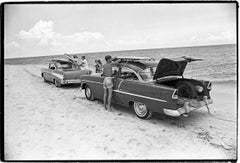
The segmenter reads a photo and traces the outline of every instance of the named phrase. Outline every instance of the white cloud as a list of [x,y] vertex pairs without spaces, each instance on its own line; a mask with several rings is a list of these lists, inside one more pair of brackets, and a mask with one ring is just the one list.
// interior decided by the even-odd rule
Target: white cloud
[[53,27],[54,23],[51,21],[43,21],[41,20],[35,24],[35,26],[28,31],[21,30],[18,35],[20,39],[37,40],[39,45],[44,45],[44,46],[48,45],[51,41],[53,41],[57,34],[53,31]]
[[37,45],[40,46],[44,46],[50,48],[54,51],[58,52],[63,51],[67,49],[67,47],[70,47],[74,49],[74,51],[79,50],[83,50],[84,48],[83,47],[87,48],[88,44],[94,43],[96,41],[103,40],[104,36],[99,32],[92,32],[86,31],[82,32],[78,32],[68,35],[64,35],[60,33],[54,32],[54,22],[52,21],[45,21],[41,20],[35,24],[34,27],[27,31],[23,30],[20,31],[17,35],[20,39],[25,40],[30,40],[37,41]]

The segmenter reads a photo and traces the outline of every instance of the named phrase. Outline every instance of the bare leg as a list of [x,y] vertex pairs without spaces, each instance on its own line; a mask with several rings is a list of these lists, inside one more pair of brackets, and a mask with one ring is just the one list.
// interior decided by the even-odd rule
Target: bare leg
[[107,108],[107,89],[104,89],[104,106],[106,110]]
[[111,105],[112,93],[112,88],[109,88],[108,91],[108,109],[111,110],[113,109],[111,109]]

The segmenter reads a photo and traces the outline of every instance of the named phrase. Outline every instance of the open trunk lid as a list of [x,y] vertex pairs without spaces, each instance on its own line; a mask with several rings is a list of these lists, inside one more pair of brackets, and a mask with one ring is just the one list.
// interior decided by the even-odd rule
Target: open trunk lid
[[197,59],[186,57],[181,57],[177,58],[170,59],[166,58],[163,58],[160,60],[158,64],[153,78],[154,80],[157,79],[168,76],[182,76],[186,67],[187,63],[189,62],[203,60],[201,59]]

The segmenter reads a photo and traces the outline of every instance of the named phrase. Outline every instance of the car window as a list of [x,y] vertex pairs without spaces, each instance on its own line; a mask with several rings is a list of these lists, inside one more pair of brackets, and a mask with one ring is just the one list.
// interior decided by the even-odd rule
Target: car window
[[115,76],[120,76],[118,75],[119,71],[119,67],[113,66],[112,69],[112,75]]
[[125,67],[121,67],[121,71],[120,78],[127,80],[138,80],[138,78],[134,72],[134,71],[130,69]]
[[72,69],[72,64],[70,63],[64,63],[66,62],[61,63],[57,62],[56,64],[57,64],[58,69],[66,70],[67,69]]
[[155,74],[156,67],[149,67],[139,72],[140,77],[141,76],[144,81],[148,81],[153,80],[154,72]]

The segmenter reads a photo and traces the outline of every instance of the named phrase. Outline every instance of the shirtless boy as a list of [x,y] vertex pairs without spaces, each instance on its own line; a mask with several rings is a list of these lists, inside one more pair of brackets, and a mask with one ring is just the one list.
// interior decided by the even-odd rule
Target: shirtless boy
[[111,108],[111,102],[113,87],[113,80],[112,67],[121,61],[119,60],[118,60],[114,62],[112,62],[112,57],[110,55],[106,55],[108,56],[105,56],[106,64],[103,65],[103,76],[105,77],[103,82],[104,94],[104,106],[106,110],[113,111]]

